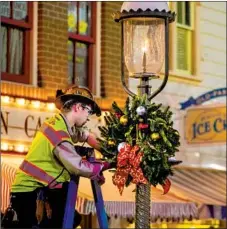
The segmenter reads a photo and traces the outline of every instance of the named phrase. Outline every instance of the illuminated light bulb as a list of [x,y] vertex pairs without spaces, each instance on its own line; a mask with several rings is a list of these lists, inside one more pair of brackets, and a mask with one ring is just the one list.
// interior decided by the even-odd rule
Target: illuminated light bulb
[[49,103],[48,102],[47,107],[49,110],[54,110],[55,108],[55,104],[53,103]]
[[21,98],[17,99],[16,98],[17,104],[22,106],[25,105],[25,101],[26,103],[25,99]]
[[25,146],[23,145],[17,145],[16,147],[16,151],[19,152],[24,152],[25,150]]
[[31,102],[33,106],[33,107],[38,108],[39,108],[41,104],[40,101],[33,101]]
[[10,148],[9,147],[7,143],[2,143],[1,146],[1,150],[6,151]]
[[148,39],[146,39],[144,45],[144,47],[142,47],[142,51],[146,53],[148,50],[148,46],[149,44]]
[[10,101],[10,97],[8,96],[2,96],[2,102],[5,103],[9,103]]
[[144,46],[142,49],[142,50],[144,53],[147,52],[147,48]]
[[199,152],[195,152],[195,156],[198,157],[200,157],[200,153]]
[[12,145],[11,145],[7,148],[11,151],[15,150],[14,149],[14,146]]

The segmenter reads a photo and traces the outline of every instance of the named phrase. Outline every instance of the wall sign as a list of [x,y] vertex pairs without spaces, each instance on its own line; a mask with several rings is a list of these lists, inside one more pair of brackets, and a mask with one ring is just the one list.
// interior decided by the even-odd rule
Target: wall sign
[[47,118],[53,115],[53,112],[44,112],[33,110],[14,107],[7,106],[3,106],[1,110],[1,138],[5,140],[27,142],[31,142],[36,132],[40,127],[41,125],[45,120]]
[[[1,106],[1,141],[3,144],[7,143],[7,145],[13,145],[14,149],[21,145],[29,147],[37,131],[41,126],[45,119],[52,116],[56,111],[41,111],[35,108],[31,109],[19,107],[9,106]],[[91,116],[89,121],[86,126],[98,135],[99,135],[98,125],[103,125],[103,119],[98,118],[95,116]],[[8,148],[4,150],[8,150]],[[22,150],[25,151],[27,150]]]
[[215,143],[226,142],[226,132],[227,128],[226,115],[226,106],[220,106],[218,107],[209,107],[190,109],[187,112],[185,119],[185,136],[188,143],[188,144],[205,143]]
[[190,97],[187,101],[180,103],[181,107],[181,110],[183,110],[193,105],[199,105],[207,101],[218,97],[225,96],[227,95],[227,88],[220,88],[213,90],[203,94],[195,99],[192,97]]

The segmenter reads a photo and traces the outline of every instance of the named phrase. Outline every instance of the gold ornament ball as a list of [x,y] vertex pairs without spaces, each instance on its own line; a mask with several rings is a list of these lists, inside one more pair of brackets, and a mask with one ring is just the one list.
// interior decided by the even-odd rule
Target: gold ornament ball
[[151,136],[152,140],[156,140],[160,138],[160,137],[159,133],[152,133]]
[[112,146],[116,144],[115,143],[113,140],[109,140],[108,143],[108,145]]
[[125,115],[120,118],[120,123],[123,125],[127,125],[128,121],[127,117]]

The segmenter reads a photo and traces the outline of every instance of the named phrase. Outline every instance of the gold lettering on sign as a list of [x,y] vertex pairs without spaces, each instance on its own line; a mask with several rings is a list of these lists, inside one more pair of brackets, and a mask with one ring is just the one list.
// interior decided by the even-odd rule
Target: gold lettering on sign
[[32,138],[34,135],[35,134],[29,134],[28,130],[29,131],[28,125],[29,127],[28,123],[29,119],[33,119],[31,120],[34,121],[34,116],[30,115],[28,115],[25,120],[25,124],[24,129],[25,127],[25,132],[27,136]]
[[[8,134],[8,119],[10,112],[4,112],[5,114],[5,118],[2,112],[1,113],[1,124],[5,133]],[[1,127],[1,134],[3,134],[2,129]]]
[[28,137],[31,138],[35,137],[36,133],[39,129],[41,126],[41,117],[38,117],[38,118],[35,129],[32,129],[32,133],[31,134],[31,129],[28,127],[31,126],[31,122],[35,122],[34,116],[30,115],[28,115],[25,120],[24,127],[25,132]]

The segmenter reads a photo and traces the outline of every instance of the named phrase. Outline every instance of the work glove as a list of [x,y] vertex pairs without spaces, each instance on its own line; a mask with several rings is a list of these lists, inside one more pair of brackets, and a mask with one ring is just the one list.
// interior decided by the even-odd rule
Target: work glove
[[102,166],[102,170],[100,171],[104,171],[112,168],[116,168],[116,163],[112,162],[111,163],[106,161],[99,160],[95,159],[96,160],[91,163],[96,164],[101,164]]
[[93,156],[94,154],[94,149],[90,147],[87,147],[75,145],[74,147],[76,152],[82,157],[87,156]]
[[89,162],[94,166],[93,173],[94,175],[89,178],[92,180],[93,180],[97,181],[99,185],[101,185],[105,183],[105,179],[102,173],[103,166],[102,163],[98,162],[94,161],[96,162]]
[[116,168],[116,163],[112,162],[110,162],[112,163],[108,162],[104,161],[106,162],[102,162],[103,166],[102,171],[108,170],[109,169]]
[[104,184],[105,183],[105,179],[102,172],[109,169],[114,168],[116,167],[116,163],[111,163],[104,161],[98,160],[96,160],[92,162],[89,162],[94,165],[94,171],[97,171],[95,175],[91,177],[92,180],[96,180],[99,184],[100,185]]

